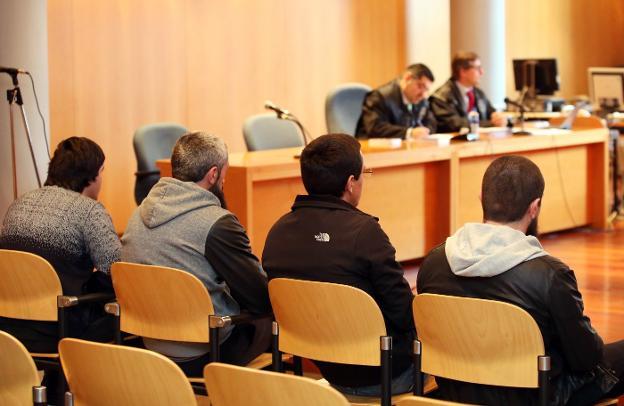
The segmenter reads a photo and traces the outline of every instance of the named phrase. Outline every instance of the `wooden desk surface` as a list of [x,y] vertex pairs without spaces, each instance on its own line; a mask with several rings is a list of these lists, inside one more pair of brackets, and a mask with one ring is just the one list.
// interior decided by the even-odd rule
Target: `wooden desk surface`
[[[481,179],[486,168],[493,159],[505,154],[522,154],[538,164],[546,180],[546,188],[540,221],[540,231],[547,232],[586,225],[605,228],[608,212],[608,130],[603,128],[598,128],[538,136],[510,136],[508,132],[494,129],[482,133],[479,141],[454,143],[439,148],[436,140],[420,140],[404,141],[396,148],[372,148],[366,140],[361,143],[366,166],[374,169],[373,177],[366,178],[360,209],[378,217],[382,226],[397,250],[397,259],[404,260],[422,257],[431,249],[467,221],[481,221],[481,210],[479,198]],[[255,255],[261,255],[267,233],[276,220],[288,211],[296,195],[306,193],[301,182],[298,156],[302,148],[284,149],[230,154],[225,193],[229,208],[247,229]],[[164,176],[171,176],[170,160],[161,160],[156,163]]]

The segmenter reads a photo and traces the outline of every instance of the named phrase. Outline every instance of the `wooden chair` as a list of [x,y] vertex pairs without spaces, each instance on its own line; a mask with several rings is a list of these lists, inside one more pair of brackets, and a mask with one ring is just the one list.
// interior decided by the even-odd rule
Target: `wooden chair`
[[[223,316],[215,315],[211,298],[204,284],[195,276],[187,272],[172,268],[123,262],[117,262],[110,267],[117,302],[106,304],[106,310],[116,316],[116,343],[121,344],[121,331],[143,337],[165,340],[199,343],[210,343],[210,360],[216,362],[219,358],[219,330],[224,327],[254,320],[259,316],[242,315],[234,316]],[[253,360],[248,366],[262,368],[271,364],[271,353],[266,353]],[[191,378],[195,388],[198,393],[204,393],[203,378]]]
[[7,405],[23,406],[30,405],[46,405],[46,388],[40,385],[40,379],[34,362],[27,350],[16,338],[5,332],[0,331],[0,405]]
[[420,371],[439,377],[478,384],[523,388],[537,388],[539,392],[539,404],[544,405],[548,404],[548,374],[550,370],[550,357],[546,356],[541,333],[534,319],[524,310],[516,306],[498,301],[430,294],[422,294],[415,297],[413,303],[413,313],[420,341],[415,342],[416,377],[415,394],[422,395]]
[[434,399],[425,397],[417,396],[411,396],[401,399],[395,406],[453,406],[466,405],[466,404]]
[[[422,378],[421,371],[432,375],[471,383],[522,388],[537,388],[539,392],[539,401],[542,406],[548,404],[548,375],[550,371],[550,357],[545,355],[542,337],[538,325],[529,313],[517,306],[503,302],[490,300],[430,294],[422,294],[415,297],[413,303],[413,313],[420,341],[415,341],[415,395],[422,394]],[[606,399],[599,402],[594,406],[618,405],[618,399]]]
[[262,371],[219,363],[210,363],[204,369],[204,377],[212,405],[217,406],[249,406],[282,405],[315,406],[319,405],[336,406],[347,406],[350,404],[345,397],[336,390],[328,386],[307,378],[274,372]]
[[[59,277],[50,263],[40,256],[26,252],[0,249],[0,316],[15,319],[35,321],[47,321],[58,322],[58,334],[60,339],[68,335],[68,325],[66,319],[66,313],[68,308],[78,305],[100,301],[110,300],[113,294],[102,294],[98,293],[75,296],[63,295]],[[40,369],[60,371],[60,362],[57,353],[30,353],[36,364]],[[59,392],[61,397],[65,387],[63,380],[59,378]]]
[[68,338],[59,342],[59,352],[70,390],[66,395],[66,406],[107,406],[111,405],[140,406],[145,405],[164,406],[195,405],[196,401],[192,388],[185,375],[177,365],[166,357],[152,351],[116,345],[91,342]]
[[279,278],[269,281],[269,293],[276,321],[273,329],[274,369],[280,371],[279,358],[281,351],[313,360],[355,365],[381,366],[381,377],[382,395],[380,399],[347,396],[351,403],[375,403],[385,405],[391,405],[391,359],[392,337],[387,335],[384,319],[376,302],[365,292],[350,286],[330,283]]

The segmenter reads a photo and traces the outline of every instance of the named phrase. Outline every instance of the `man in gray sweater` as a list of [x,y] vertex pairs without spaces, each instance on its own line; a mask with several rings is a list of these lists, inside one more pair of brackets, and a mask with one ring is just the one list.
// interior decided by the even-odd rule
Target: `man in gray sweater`
[[[216,315],[238,315],[242,310],[257,314],[269,312],[271,308],[268,296],[266,275],[251,250],[249,240],[244,229],[235,216],[227,210],[223,192],[223,185],[228,166],[228,158],[226,144],[216,136],[200,132],[183,135],[174,147],[171,160],[173,178],[165,177],[160,179],[133,214],[122,239],[122,261],[173,267],[186,271],[198,277],[208,289]],[[270,341],[270,322],[266,320],[254,324],[238,326],[226,329],[221,336],[221,360],[228,363],[245,364],[267,349]],[[144,344],[148,348],[168,356],[178,363],[189,375],[201,375],[203,367],[208,361],[209,344],[183,343],[144,338]]]

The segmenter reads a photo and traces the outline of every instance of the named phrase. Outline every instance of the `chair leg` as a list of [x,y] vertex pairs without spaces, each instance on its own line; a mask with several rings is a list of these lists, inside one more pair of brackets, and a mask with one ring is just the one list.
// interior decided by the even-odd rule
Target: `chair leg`
[[33,402],[33,406],[47,406],[47,388],[44,386],[33,386],[32,388]]
[[294,356],[293,359],[293,370],[295,375],[299,376],[303,376],[302,359],[302,358],[298,356]]
[[414,381],[413,394],[417,396],[422,396],[424,392],[424,376],[422,372],[422,343],[418,340],[414,340],[413,345],[413,355]]
[[272,356],[273,370],[276,372],[284,372],[282,361],[281,353],[279,349],[279,326],[277,322],[273,320],[272,325]]
[[64,405],[67,406],[74,406],[74,400],[73,395],[70,391],[66,391],[64,395]]
[[209,327],[210,343],[210,362],[218,362],[220,358],[219,333],[219,328]]
[[548,356],[538,356],[538,372],[539,394],[539,406],[547,406],[549,403],[549,375],[551,368],[551,358]]
[[391,406],[391,399],[392,395],[391,391],[392,381],[392,336],[382,336],[380,339],[381,367],[381,406]]
[[116,302],[106,303],[104,307],[105,312],[112,315],[114,319],[114,342],[117,346],[122,344],[122,338],[120,324],[120,305]]

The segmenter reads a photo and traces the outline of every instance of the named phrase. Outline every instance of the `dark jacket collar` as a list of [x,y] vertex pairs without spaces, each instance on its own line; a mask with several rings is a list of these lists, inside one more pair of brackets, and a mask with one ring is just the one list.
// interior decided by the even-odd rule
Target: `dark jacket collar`
[[300,208],[308,207],[332,209],[337,210],[353,211],[363,213],[358,209],[349,203],[337,197],[330,195],[298,195],[291,209],[294,211]]

